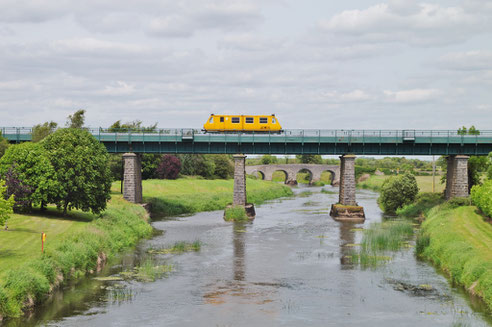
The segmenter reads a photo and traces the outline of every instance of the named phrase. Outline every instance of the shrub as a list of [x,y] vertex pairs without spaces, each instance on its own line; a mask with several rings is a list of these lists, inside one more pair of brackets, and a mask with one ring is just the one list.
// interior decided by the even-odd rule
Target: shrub
[[5,198],[10,198],[8,197],[13,196],[15,202],[13,208],[14,212],[25,212],[30,210],[32,202],[31,200],[32,188],[29,186],[24,184],[22,180],[19,178],[19,174],[14,170],[14,166],[11,166],[5,175],[5,185],[7,189],[5,196]]
[[234,175],[234,165],[232,161],[228,155],[225,155],[217,154],[215,155],[211,155],[210,157],[214,163],[215,167],[214,172],[214,177],[222,179],[229,179],[233,177]]
[[156,173],[159,179],[176,179],[180,173],[181,167],[181,162],[179,158],[173,155],[163,155],[161,160],[156,170]]
[[492,180],[488,180],[480,186],[476,185],[472,187],[471,194],[471,201],[487,216],[492,218]]
[[404,173],[406,174],[391,177],[384,181],[381,188],[381,194],[378,201],[386,213],[394,214],[397,209],[413,202],[418,193],[418,188],[416,179],[412,174]]
[[444,200],[442,194],[438,193],[427,192],[423,193],[419,193],[416,198],[414,203],[406,205],[401,208],[397,209],[396,213],[401,216],[408,217],[418,217],[424,215],[432,208],[437,205],[441,204]]
[[456,198],[452,198],[446,202],[443,206],[443,209],[453,209],[457,208],[461,206],[470,206],[472,203],[470,198],[460,197],[454,197]]

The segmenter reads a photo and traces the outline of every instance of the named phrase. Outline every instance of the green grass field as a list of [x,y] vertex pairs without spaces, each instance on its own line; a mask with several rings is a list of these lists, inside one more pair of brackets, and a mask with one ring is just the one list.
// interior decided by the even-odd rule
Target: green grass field
[[[373,189],[371,190],[379,191],[384,181],[391,176],[382,176],[372,175],[370,178],[364,181],[357,184],[358,188],[369,189]],[[432,192],[432,176],[416,176],[417,183],[419,188],[419,192]],[[440,193],[444,191],[445,185],[440,183],[440,176],[435,176],[435,192]]]
[[492,225],[484,221],[483,217],[477,213],[477,208],[473,206],[465,206],[454,209],[444,209],[440,207],[436,207],[429,212],[428,216],[422,225],[422,229],[417,242],[418,253],[423,257],[432,261],[450,276],[452,280],[464,286],[472,292],[482,297],[492,310],[492,250]]
[[[233,180],[207,180],[191,177],[174,180],[147,180],[143,181],[143,192],[144,202],[152,203],[152,211],[157,214],[164,216],[168,216],[205,211],[220,210],[225,208],[227,204],[232,203],[233,191]],[[289,187],[273,182],[251,179],[247,178],[247,200],[249,203],[260,204],[266,200],[292,195],[292,191]],[[114,182],[112,190],[117,193],[120,189],[120,182]]]

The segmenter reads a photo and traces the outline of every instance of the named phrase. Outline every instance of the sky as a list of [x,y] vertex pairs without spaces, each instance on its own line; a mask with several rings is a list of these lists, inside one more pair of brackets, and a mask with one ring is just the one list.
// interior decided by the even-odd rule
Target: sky
[[30,126],[52,120],[64,126],[67,116],[79,109],[86,109],[86,126],[107,127],[119,119],[123,122],[141,120],[145,126],[157,123],[160,128],[201,127],[210,114],[275,114],[284,129],[456,129],[462,125],[492,130],[492,0],[435,1],[381,0],[334,1],[318,0],[77,0],[0,0],[0,126]]

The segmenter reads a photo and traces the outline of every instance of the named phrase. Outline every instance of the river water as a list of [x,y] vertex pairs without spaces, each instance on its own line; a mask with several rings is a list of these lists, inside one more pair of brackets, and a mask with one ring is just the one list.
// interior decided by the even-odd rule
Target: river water
[[[221,211],[199,213],[192,216],[153,221],[153,225],[158,232],[152,239],[141,242],[136,251],[122,256],[116,264],[108,265],[102,275],[111,275],[130,268],[147,256],[146,249],[171,246],[177,241],[202,241],[200,252],[159,255],[155,256],[156,261],[174,264],[174,272],[152,283],[112,281],[96,281],[91,277],[66,287],[55,295],[27,319],[8,321],[7,326],[244,326],[489,326],[490,321],[482,303],[469,298],[460,288],[455,288],[429,264],[416,260],[411,247],[396,253],[390,262],[377,268],[365,269],[353,265],[346,257],[362,237],[360,229],[385,219],[376,203],[377,194],[367,190],[358,190],[357,197],[360,205],[364,206],[367,218],[364,224],[337,223],[328,214],[330,205],[337,201],[338,194],[320,193],[320,188],[297,188],[295,197],[272,201],[257,207],[257,217],[253,223],[237,224],[223,222]],[[430,285],[434,291],[421,294],[400,288],[404,285]]]

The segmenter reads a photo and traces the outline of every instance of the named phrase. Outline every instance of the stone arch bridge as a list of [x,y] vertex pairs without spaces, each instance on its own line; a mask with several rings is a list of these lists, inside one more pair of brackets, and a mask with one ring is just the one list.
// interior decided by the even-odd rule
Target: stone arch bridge
[[321,175],[324,171],[329,171],[332,175],[332,185],[338,185],[340,181],[340,166],[336,165],[308,164],[272,164],[268,165],[254,165],[245,167],[246,173],[251,175],[257,173],[265,180],[272,180],[273,173],[276,171],[281,171],[285,173],[286,177],[285,184],[297,184],[297,174],[302,171],[308,171],[311,176],[311,183],[313,182],[320,181]]

